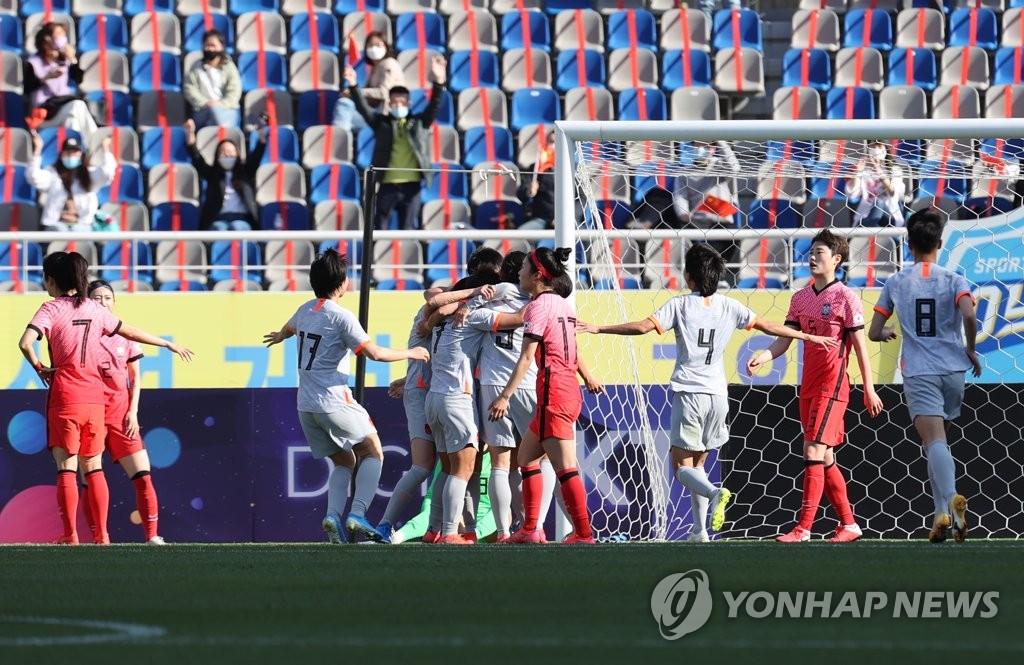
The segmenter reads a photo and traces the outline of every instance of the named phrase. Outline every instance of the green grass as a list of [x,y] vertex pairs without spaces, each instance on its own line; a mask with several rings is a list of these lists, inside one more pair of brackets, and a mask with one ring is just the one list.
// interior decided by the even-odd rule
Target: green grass
[[[297,545],[177,545],[166,547],[0,547],[0,663],[236,663],[407,663],[462,662],[661,663],[922,663],[969,659],[970,664],[1020,662],[1024,656],[1024,543],[973,541],[964,545],[869,541],[842,546],[734,542],[701,546],[678,544],[609,544],[591,548],[478,546],[470,548]],[[867,619],[728,619],[722,591],[999,591],[997,618],[894,620],[888,608]],[[707,571],[716,607],[703,629],[672,643],[662,639],[650,610],[650,593],[663,576],[693,568]],[[152,635],[112,638],[111,628],[71,622],[117,622],[151,627]],[[26,623],[28,616],[69,620],[64,624]],[[90,644],[73,643],[81,639],[101,640]]]

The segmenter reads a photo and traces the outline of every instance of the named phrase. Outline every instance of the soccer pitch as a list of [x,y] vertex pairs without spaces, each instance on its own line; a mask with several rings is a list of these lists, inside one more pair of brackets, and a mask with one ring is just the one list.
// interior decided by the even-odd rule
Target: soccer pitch
[[[734,542],[714,544],[609,544],[592,547],[421,546],[201,545],[82,547],[0,546],[0,662],[9,665],[24,663],[296,663],[317,661],[371,663],[523,662],[523,657],[546,663],[718,662],[789,663],[815,662],[932,663],[950,658],[1006,663],[1024,657],[1024,574],[1024,546],[1013,542],[945,543],[864,541],[844,546]],[[754,618],[743,614],[730,620],[724,593],[790,591],[887,593],[889,605],[868,618]],[[696,568],[706,571],[714,602],[711,617],[701,629],[676,641],[663,640],[651,611],[651,593],[662,577]],[[899,592],[998,591],[995,618],[892,618],[893,597]]]

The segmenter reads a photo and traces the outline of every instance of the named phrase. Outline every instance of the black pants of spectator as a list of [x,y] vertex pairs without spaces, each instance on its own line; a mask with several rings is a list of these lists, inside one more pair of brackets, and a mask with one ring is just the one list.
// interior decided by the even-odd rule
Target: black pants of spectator
[[420,215],[422,186],[421,182],[411,182],[409,183],[382,183],[378,190],[376,203],[375,226],[376,230],[387,230],[392,212],[397,210],[399,217],[400,229],[405,230],[412,230],[420,228]]

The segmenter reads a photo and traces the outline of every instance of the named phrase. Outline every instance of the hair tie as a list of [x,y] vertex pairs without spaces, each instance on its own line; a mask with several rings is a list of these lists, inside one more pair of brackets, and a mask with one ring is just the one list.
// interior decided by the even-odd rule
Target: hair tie
[[543,278],[547,279],[549,281],[553,281],[555,278],[542,264],[537,254],[537,250],[532,250],[529,255],[530,262],[531,262]]

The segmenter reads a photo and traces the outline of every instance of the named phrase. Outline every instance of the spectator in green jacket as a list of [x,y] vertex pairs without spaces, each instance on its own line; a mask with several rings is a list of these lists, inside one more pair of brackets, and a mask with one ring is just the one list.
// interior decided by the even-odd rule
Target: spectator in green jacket
[[237,68],[225,50],[226,41],[222,33],[216,30],[211,30],[205,33],[203,40],[203,58],[192,66],[187,73],[183,89],[184,96],[193,110],[193,116],[197,128],[208,126],[238,126],[238,113],[241,97],[241,79]]

